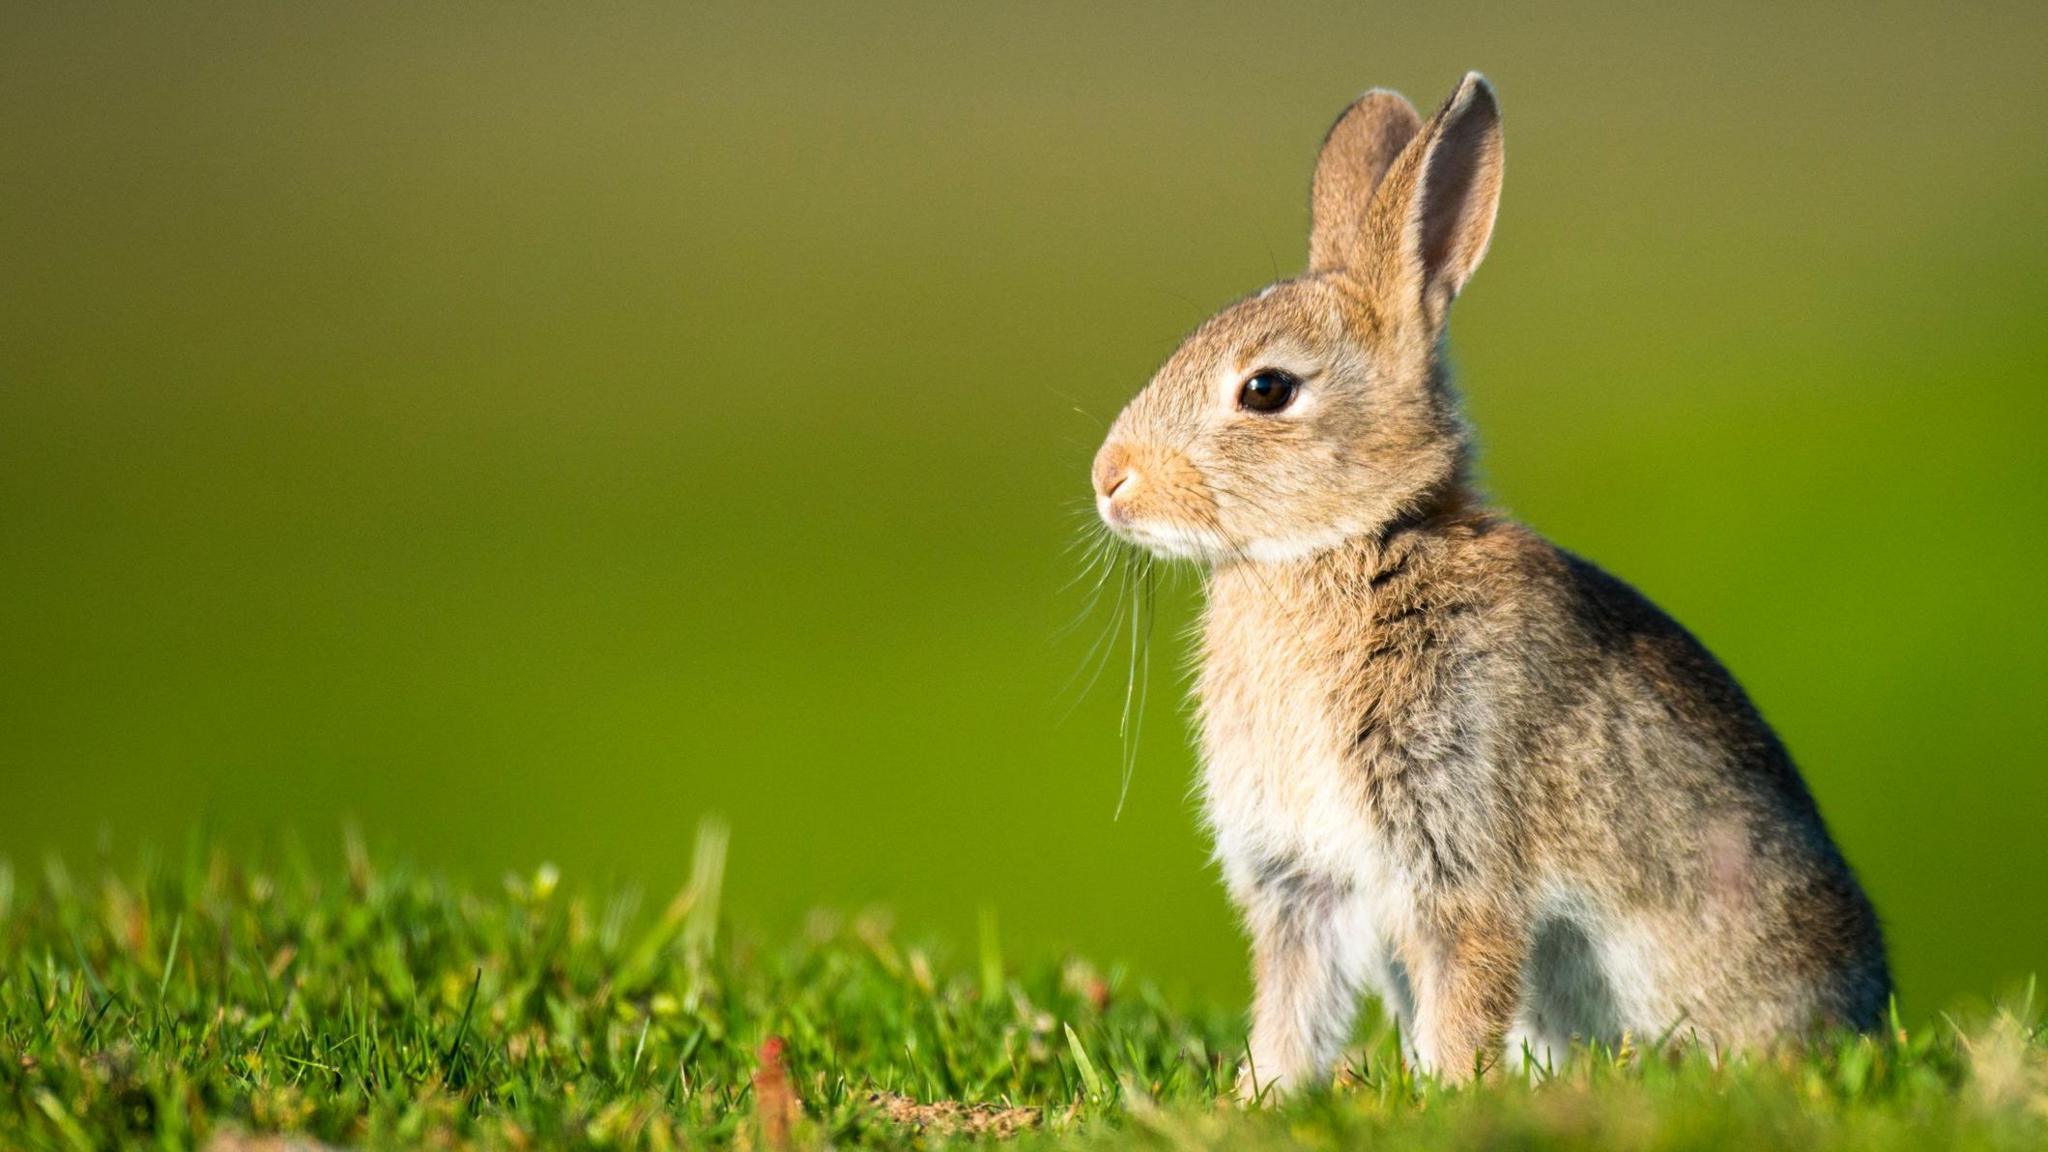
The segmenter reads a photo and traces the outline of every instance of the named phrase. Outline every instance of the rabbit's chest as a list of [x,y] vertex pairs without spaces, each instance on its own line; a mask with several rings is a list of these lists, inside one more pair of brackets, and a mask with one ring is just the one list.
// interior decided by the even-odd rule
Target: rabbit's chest
[[1205,814],[1227,882],[1242,896],[1278,874],[1312,875],[1342,881],[1354,888],[1395,896],[1405,887],[1381,830],[1367,812],[1353,720],[1339,714],[1331,702],[1336,697],[1313,671],[1287,659],[1287,644],[1239,644],[1207,656],[1198,687],[1204,760],[1202,793]]

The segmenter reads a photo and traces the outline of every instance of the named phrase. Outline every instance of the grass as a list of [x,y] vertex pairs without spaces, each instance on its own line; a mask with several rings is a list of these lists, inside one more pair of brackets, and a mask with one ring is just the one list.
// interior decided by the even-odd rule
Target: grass
[[1384,1031],[1362,1041],[1332,1090],[1249,1110],[1224,1103],[1243,1044],[1238,1005],[1176,1005],[1132,974],[1071,959],[1020,966],[1003,953],[993,917],[966,954],[905,943],[881,919],[816,916],[799,939],[771,946],[731,935],[719,921],[723,832],[701,831],[692,881],[671,900],[649,903],[636,891],[573,894],[549,868],[487,893],[371,858],[352,840],[342,868],[323,869],[296,851],[268,861],[201,847],[83,878],[52,861],[37,880],[0,868],[0,1144],[37,1148],[164,1147],[281,1148],[326,1144],[401,1147],[886,1147],[1007,1138],[1028,1147],[1581,1147],[2018,1148],[2048,1145],[2048,1040],[2027,1002],[1991,1015],[1717,1063],[1697,1047],[1581,1054],[1554,1076],[1489,1075],[1477,1088],[1452,1089],[1411,1073]]

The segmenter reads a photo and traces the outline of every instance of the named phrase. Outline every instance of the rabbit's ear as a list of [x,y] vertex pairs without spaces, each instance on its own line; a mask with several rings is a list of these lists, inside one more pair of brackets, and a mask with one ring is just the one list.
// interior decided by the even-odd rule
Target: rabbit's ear
[[1479,73],[1469,72],[1447,102],[1403,152],[1376,193],[1366,231],[1388,241],[1375,259],[1375,288],[1383,302],[1398,308],[1419,308],[1429,326],[1441,328],[1449,306],[1482,259],[1491,237],[1500,195],[1503,169],[1503,135],[1499,108],[1491,86]]
[[1365,225],[1375,190],[1400,153],[1423,127],[1419,114],[1403,96],[1390,90],[1373,89],[1354,102],[1331,127],[1320,150],[1312,185],[1311,206],[1310,272],[1323,272],[1362,265],[1370,249]]

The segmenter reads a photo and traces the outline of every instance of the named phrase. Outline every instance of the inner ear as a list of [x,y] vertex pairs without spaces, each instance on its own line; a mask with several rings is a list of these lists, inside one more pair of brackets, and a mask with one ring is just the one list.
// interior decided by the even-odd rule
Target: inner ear
[[1503,157],[1501,120],[1492,89],[1479,74],[1470,72],[1433,122],[1425,137],[1411,220],[1410,275],[1419,275],[1420,303],[1432,323],[1440,325],[1450,302],[1457,296],[1484,255],[1491,236],[1499,200]]
[[1460,250],[1476,243],[1478,250],[1468,253],[1474,266],[1490,234],[1496,193],[1477,187],[1482,181],[1497,178],[1498,150],[1498,112],[1490,99],[1446,124],[1429,157],[1421,215],[1421,253],[1426,269],[1449,270],[1459,263]]

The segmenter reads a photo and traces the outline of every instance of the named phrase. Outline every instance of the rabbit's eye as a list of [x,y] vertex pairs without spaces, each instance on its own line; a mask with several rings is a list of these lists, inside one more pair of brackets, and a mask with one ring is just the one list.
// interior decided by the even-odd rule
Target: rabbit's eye
[[1291,374],[1277,369],[1265,369],[1244,380],[1238,399],[1239,406],[1246,410],[1263,414],[1277,413],[1289,405],[1300,387],[1300,380]]

